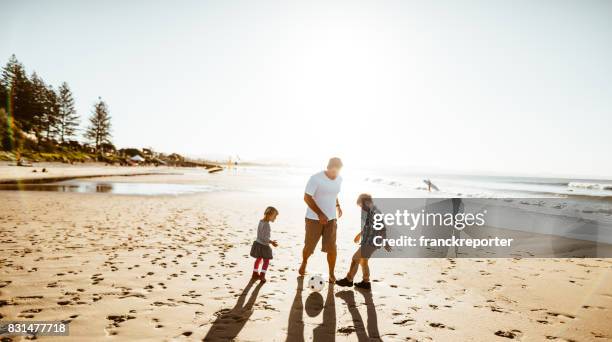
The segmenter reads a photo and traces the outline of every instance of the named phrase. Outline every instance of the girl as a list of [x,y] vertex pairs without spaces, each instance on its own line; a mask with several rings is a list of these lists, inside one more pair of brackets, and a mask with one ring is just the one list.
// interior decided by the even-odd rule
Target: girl
[[[268,268],[270,260],[273,258],[272,251],[270,244],[277,248],[277,240],[270,240],[271,229],[270,226],[270,222],[274,222],[278,214],[278,210],[271,206],[266,208],[263,219],[259,223],[257,231],[257,238],[253,243],[251,248],[250,255],[256,259],[254,265],[252,279],[256,279],[259,278],[262,283],[266,281],[265,274]],[[261,270],[259,270],[259,266],[263,259]]]

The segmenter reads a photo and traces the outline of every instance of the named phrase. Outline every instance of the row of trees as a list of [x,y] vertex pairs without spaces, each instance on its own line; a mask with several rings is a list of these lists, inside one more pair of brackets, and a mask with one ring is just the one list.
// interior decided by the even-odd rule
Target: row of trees
[[[24,67],[13,54],[4,68],[0,80],[0,115],[4,116],[0,122],[9,127],[0,127],[0,132],[3,136],[0,147],[5,150],[11,150],[16,148],[14,141],[16,132],[20,131],[35,137],[37,145],[43,142],[59,144],[66,144],[78,137],[80,118],[75,108],[74,97],[67,83],[63,82],[57,89],[45,83],[43,79],[35,72],[28,76]],[[82,136],[98,151],[104,146],[112,146],[111,139],[111,119],[106,103],[99,98],[95,104],[87,128]]]

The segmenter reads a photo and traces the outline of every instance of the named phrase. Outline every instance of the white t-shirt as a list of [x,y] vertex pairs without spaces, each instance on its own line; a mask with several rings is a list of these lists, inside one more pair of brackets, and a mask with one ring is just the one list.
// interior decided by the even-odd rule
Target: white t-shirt
[[[328,178],[324,171],[322,171],[311,176],[306,186],[305,193],[311,195],[317,205],[329,220],[336,219],[336,203],[337,197],[341,189],[342,178],[338,175],[334,180]],[[318,215],[309,207],[307,207],[306,218],[316,220],[318,220]]]

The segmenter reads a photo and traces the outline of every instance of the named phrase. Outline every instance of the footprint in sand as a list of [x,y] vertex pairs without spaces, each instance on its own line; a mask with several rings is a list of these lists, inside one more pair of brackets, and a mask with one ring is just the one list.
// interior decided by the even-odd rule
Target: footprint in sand
[[546,338],[546,340],[556,341],[565,342],[576,342],[575,340],[571,339],[566,339],[561,337],[549,335],[547,335]]
[[433,323],[429,323],[429,326],[436,328],[444,329],[455,330],[455,328],[447,326],[446,325],[442,323],[432,322]]
[[502,285],[500,284],[495,284],[490,288],[488,290],[489,292],[496,291],[496,290],[500,290],[502,287]]
[[604,333],[591,332],[591,335],[596,338],[600,339],[604,339],[608,340],[612,337],[610,335],[602,334]]
[[22,311],[18,316],[20,318],[34,318],[35,315],[33,314],[39,313],[43,310],[42,309],[38,309],[34,308],[35,309],[30,309]]
[[404,318],[406,319],[401,319],[397,321],[394,321],[393,324],[396,325],[404,326],[411,325],[415,324],[415,320],[411,318]]
[[124,314],[126,315],[111,315],[107,316],[107,320],[113,321],[111,322],[113,323],[109,323],[109,328],[112,326],[116,327],[120,327],[120,323],[124,322],[128,320],[129,320],[137,318],[135,316]]
[[522,332],[519,330],[514,329],[512,330],[507,331],[503,330],[499,330],[494,333],[494,335],[510,339],[520,338],[521,335],[522,337]]
[[575,319],[576,317],[576,316],[568,314],[555,312],[550,312],[550,311],[546,313],[547,315],[559,318],[563,318],[563,317],[571,319]]
[[585,309],[596,309],[605,310],[606,308],[602,306],[595,306],[583,305],[582,308]]

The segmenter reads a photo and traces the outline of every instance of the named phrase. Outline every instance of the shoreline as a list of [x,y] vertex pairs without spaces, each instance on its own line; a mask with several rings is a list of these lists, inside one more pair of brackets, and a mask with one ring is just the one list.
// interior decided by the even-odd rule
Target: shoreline
[[[107,177],[124,177],[154,175],[180,175],[180,172],[176,172],[176,168],[166,167],[115,166],[100,165],[95,163],[84,165],[68,165],[61,163],[43,163],[34,167],[15,166],[4,164],[0,164],[0,185],[29,184],[38,184],[65,181],[76,179]],[[47,172],[39,172],[43,168],[47,169]]]
[[13,179],[0,179],[0,185],[27,184],[38,184],[59,182],[64,181],[78,179],[96,178],[111,177],[126,177],[137,176],[160,175],[180,175],[180,173],[147,172],[145,173],[136,173],[114,174],[98,174],[90,175],[70,176],[48,177],[33,178]]

